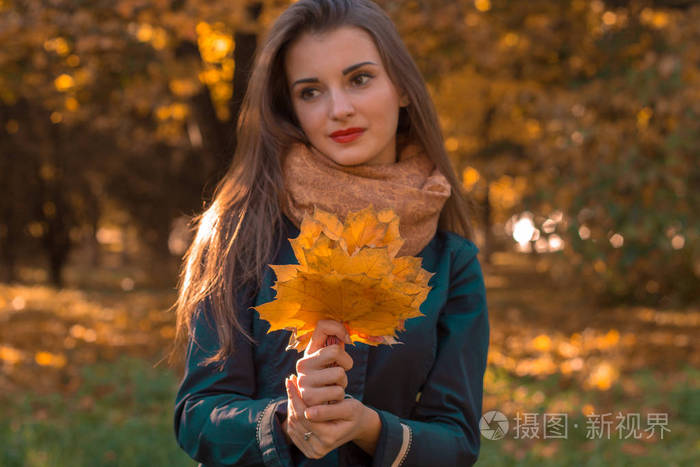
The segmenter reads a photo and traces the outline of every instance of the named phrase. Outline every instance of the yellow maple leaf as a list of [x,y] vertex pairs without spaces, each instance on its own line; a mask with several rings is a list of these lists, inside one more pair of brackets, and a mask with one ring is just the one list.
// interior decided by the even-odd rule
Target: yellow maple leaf
[[307,346],[318,321],[322,319],[334,319],[344,324],[353,342],[362,342],[372,345],[396,343],[396,331],[405,330],[405,320],[423,315],[419,310],[431,287],[427,284],[433,274],[421,268],[421,258],[407,256],[395,257],[404,242],[399,233],[399,218],[393,210],[387,209],[377,212],[371,207],[350,213],[342,223],[335,215],[316,208],[312,216],[304,216],[298,237],[290,241],[299,265],[270,265],[277,277],[273,289],[277,291],[276,299],[254,308],[271,324],[268,332],[284,329],[293,331],[288,347],[301,351]]

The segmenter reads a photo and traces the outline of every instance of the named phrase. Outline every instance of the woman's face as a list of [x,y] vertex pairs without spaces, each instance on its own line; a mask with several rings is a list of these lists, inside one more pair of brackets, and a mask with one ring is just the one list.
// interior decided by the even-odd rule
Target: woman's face
[[309,141],[318,151],[339,164],[349,166],[363,164],[371,165],[396,162],[396,133],[400,106],[408,105],[408,100],[402,97],[388,76],[373,40],[367,32],[355,27],[341,27],[332,31],[321,34],[303,34],[290,45],[285,54],[285,72],[293,107],[298,120]]

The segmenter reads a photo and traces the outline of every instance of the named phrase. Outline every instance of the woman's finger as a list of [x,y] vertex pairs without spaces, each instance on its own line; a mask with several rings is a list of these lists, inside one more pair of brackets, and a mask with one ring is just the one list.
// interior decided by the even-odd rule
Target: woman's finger
[[343,324],[334,320],[319,320],[309,342],[305,353],[309,354],[313,353],[322,348],[326,345],[326,339],[330,336],[336,336],[341,342],[341,347],[343,342],[350,344],[351,341],[347,330]]
[[351,420],[354,415],[354,412],[358,409],[356,400],[350,399],[345,399],[336,404],[324,405],[308,406],[305,410],[305,418],[314,423],[324,422],[336,420]]
[[353,360],[341,345],[331,345],[320,349],[313,353],[306,353],[305,356],[297,361],[296,368],[298,374],[305,374],[323,369],[336,364],[348,372],[353,367]]
[[[318,435],[314,430],[319,430],[310,422],[306,421],[304,414],[305,406],[298,391],[296,379],[296,375],[293,375],[285,381],[290,408],[288,408],[290,422],[288,425],[288,432],[290,437],[294,443],[304,454],[307,458],[319,458],[318,446],[319,440],[314,438]],[[306,440],[304,433],[312,432],[313,434]]]
[[341,367],[330,367],[308,373],[301,373],[297,381],[299,388],[324,387],[334,385],[339,386],[344,389],[347,387],[348,381],[346,371]]
[[298,389],[296,375],[293,375],[286,380],[285,384],[287,391],[288,399],[290,403],[289,411],[299,419],[304,419],[304,411],[307,407]]
[[305,408],[314,405],[329,403],[329,402],[334,403],[340,401],[344,398],[345,394],[344,388],[336,385],[327,386],[316,388],[307,388],[301,387],[299,391],[301,395]]
[[353,361],[351,356],[346,352],[342,343],[339,345],[333,345],[322,348],[318,351],[318,355],[321,360],[320,364],[327,366],[335,363],[343,369],[343,370],[348,371],[353,367]]
[[305,432],[309,431],[304,414],[306,407],[297,389],[295,381],[296,375],[292,375],[286,379],[285,383],[288,399],[288,419],[289,417],[288,429],[290,436],[295,440],[295,444],[299,443],[300,432]]

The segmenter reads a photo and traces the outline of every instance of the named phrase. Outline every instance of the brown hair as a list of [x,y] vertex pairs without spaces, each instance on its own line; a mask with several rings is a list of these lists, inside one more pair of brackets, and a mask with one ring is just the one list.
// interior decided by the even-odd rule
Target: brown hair
[[213,200],[203,214],[194,219],[198,226],[196,236],[186,255],[180,279],[178,298],[174,306],[177,314],[177,332],[172,355],[190,334],[191,320],[199,304],[208,298],[221,348],[209,361],[220,362],[233,354],[234,328],[253,341],[237,320],[236,298],[245,286],[259,287],[265,267],[274,257],[283,225],[279,191],[283,188],[280,155],[294,142],[309,143],[295,118],[287,86],[283,60],[289,44],[304,33],[322,33],[344,26],[353,26],[368,31],[375,43],[391,80],[409,98],[410,106],[400,109],[397,141],[415,141],[421,143],[428,155],[452,185],[452,193],[441,213],[439,227],[471,239],[473,234],[469,216],[468,202],[462,194],[459,182],[446,154],[437,115],[421,74],[402,41],[392,21],[381,8],[369,0],[300,0],[285,10],[271,27],[263,44],[258,50],[237,127],[238,141],[232,164],[215,191]]

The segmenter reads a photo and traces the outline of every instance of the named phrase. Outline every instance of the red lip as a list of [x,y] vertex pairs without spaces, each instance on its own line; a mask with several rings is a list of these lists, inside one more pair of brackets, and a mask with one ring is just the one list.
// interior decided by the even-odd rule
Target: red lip
[[330,134],[331,138],[332,137],[344,136],[356,133],[360,133],[364,131],[364,129],[362,128],[349,128],[347,129],[339,130]]
[[350,128],[348,129],[340,130],[335,132],[330,135],[334,142],[341,144],[349,143],[357,139],[363,134],[365,130],[361,128]]

